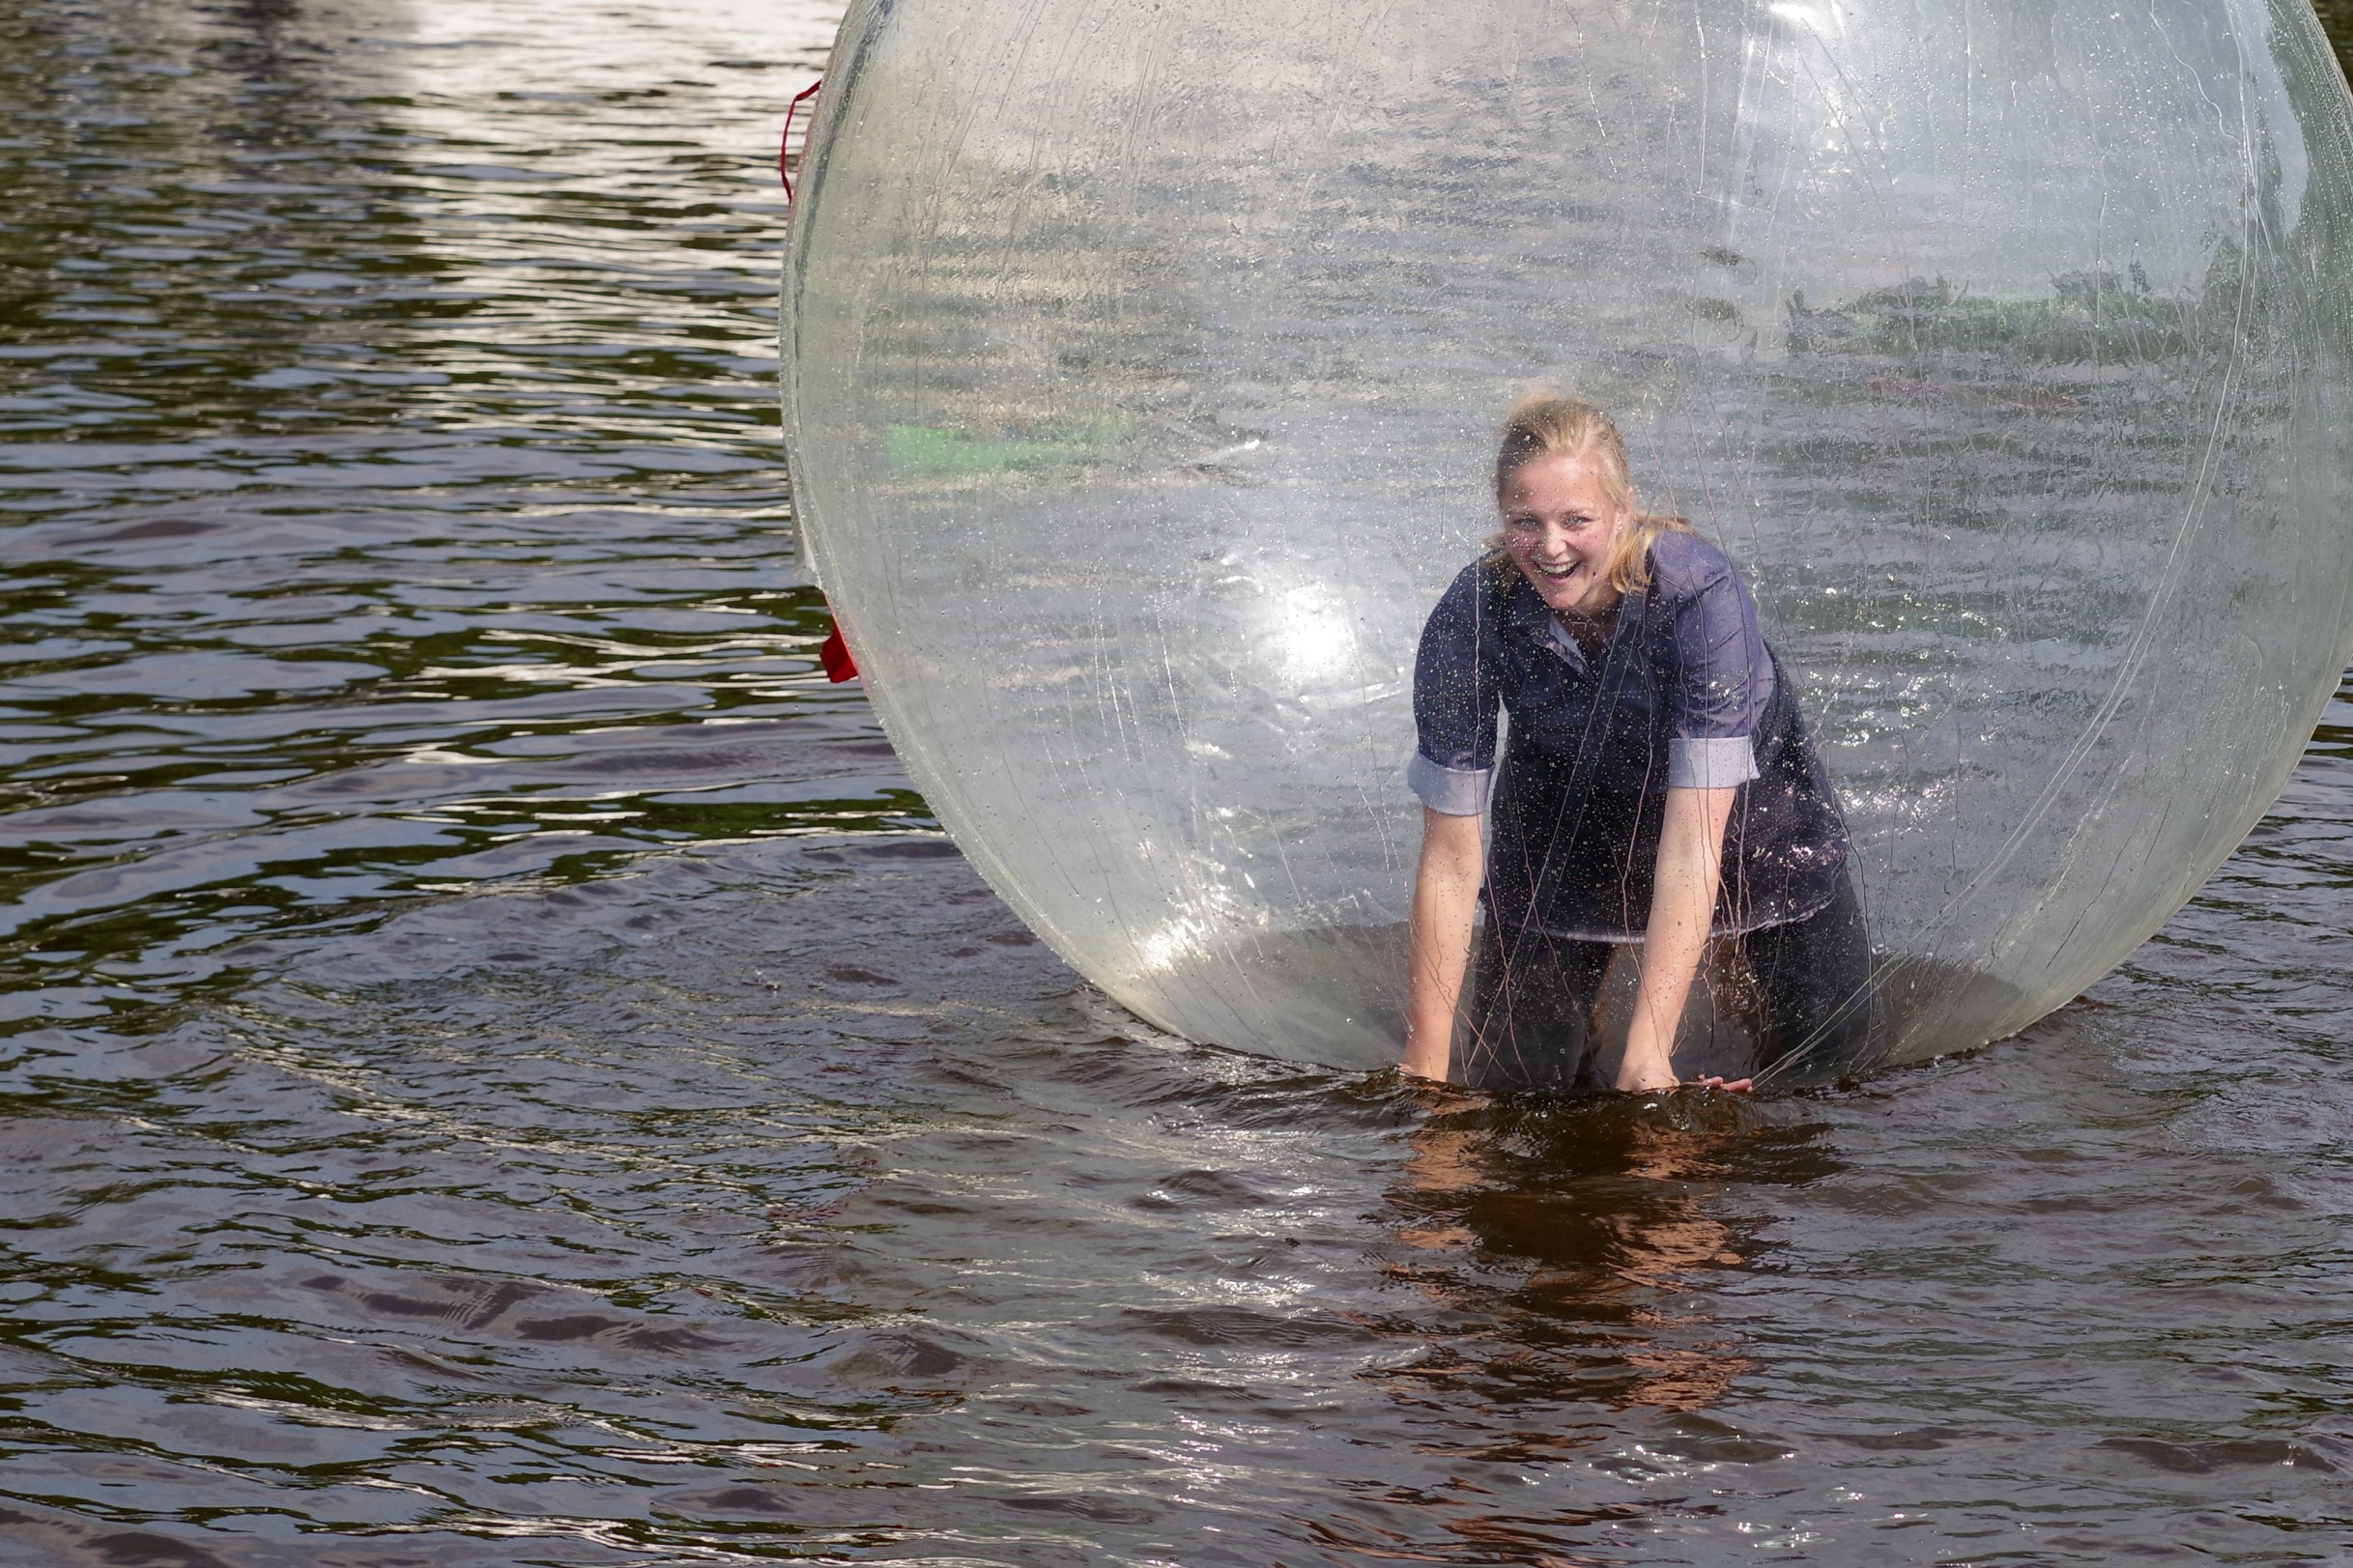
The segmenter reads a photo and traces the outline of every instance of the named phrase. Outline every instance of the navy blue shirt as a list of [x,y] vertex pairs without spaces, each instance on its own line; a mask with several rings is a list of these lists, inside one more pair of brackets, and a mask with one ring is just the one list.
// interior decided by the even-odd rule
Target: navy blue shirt
[[[1625,594],[1605,649],[1590,662],[1516,566],[1479,562],[1461,572],[1430,615],[1420,640],[1414,693],[1419,750],[1408,770],[1409,784],[1437,812],[1472,815],[1492,803],[1486,895],[1492,917],[1508,928],[1531,926],[1563,938],[1624,942],[1645,933],[1668,787],[1736,787],[1713,931],[1725,936],[1800,920],[1831,902],[1849,852],[1844,822],[1774,656],[1764,641],[1751,595],[1723,553],[1692,532],[1666,530],[1651,547],[1650,587]],[[1507,742],[1498,774],[1498,711],[1508,712]]]

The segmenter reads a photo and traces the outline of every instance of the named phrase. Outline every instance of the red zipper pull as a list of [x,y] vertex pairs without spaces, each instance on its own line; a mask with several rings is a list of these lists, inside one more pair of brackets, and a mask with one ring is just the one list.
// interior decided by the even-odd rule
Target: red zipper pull
[[837,620],[819,650],[819,660],[831,682],[837,684],[859,678],[860,672]]

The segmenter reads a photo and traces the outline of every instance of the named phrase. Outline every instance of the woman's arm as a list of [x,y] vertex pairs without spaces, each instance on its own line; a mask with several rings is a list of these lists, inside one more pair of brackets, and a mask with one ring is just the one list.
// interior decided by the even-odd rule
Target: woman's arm
[[1687,995],[1703,957],[1721,883],[1723,844],[1736,788],[1671,787],[1667,792],[1662,835],[1655,870],[1653,899],[1642,955],[1641,978],[1634,1017],[1615,1087],[1628,1093],[1672,1087],[1679,1082],[1671,1063],[1675,1040]]
[[1456,1012],[1470,951],[1476,904],[1483,870],[1482,817],[1446,813],[1423,808],[1423,835],[1413,898],[1410,931],[1410,976],[1404,1071],[1415,1076],[1442,1080],[1448,1078]]

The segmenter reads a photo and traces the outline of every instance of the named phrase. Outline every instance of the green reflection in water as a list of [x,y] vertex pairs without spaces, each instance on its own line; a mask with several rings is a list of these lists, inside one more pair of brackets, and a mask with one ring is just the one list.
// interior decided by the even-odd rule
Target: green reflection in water
[[187,993],[241,938],[489,880],[592,878],[655,845],[817,832],[933,831],[854,693],[828,690],[813,665],[825,615],[792,561],[773,400],[773,104],[811,76],[830,34],[823,13],[781,18],[774,58],[649,82],[651,63],[573,37],[533,40],[551,80],[502,79],[410,7],[254,5],[182,11],[30,5],[0,14],[0,185],[13,200],[0,239],[0,508],[9,670],[0,687],[0,875],[9,948],[43,990],[22,1023]]

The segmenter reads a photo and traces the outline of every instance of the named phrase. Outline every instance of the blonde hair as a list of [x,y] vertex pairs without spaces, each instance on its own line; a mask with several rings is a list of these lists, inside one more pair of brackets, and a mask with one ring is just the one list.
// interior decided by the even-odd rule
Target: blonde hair
[[[1669,530],[1690,531],[1690,524],[1682,517],[1642,512],[1637,507],[1623,442],[1610,414],[1592,404],[1541,390],[1522,397],[1505,416],[1493,476],[1499,504],[1511,475],[1521,467],[1541,457],[1571,457],[1589,463],[1607,497],[1629,514],[1628,525],[1612,554],[1607,574],[1612,586],[1621,593],[1649,587],[1649,553],[1659,536]],[[1497,567],[1508,563],[1505,535],[1500,532],[1488,540],[1484,562]]]

